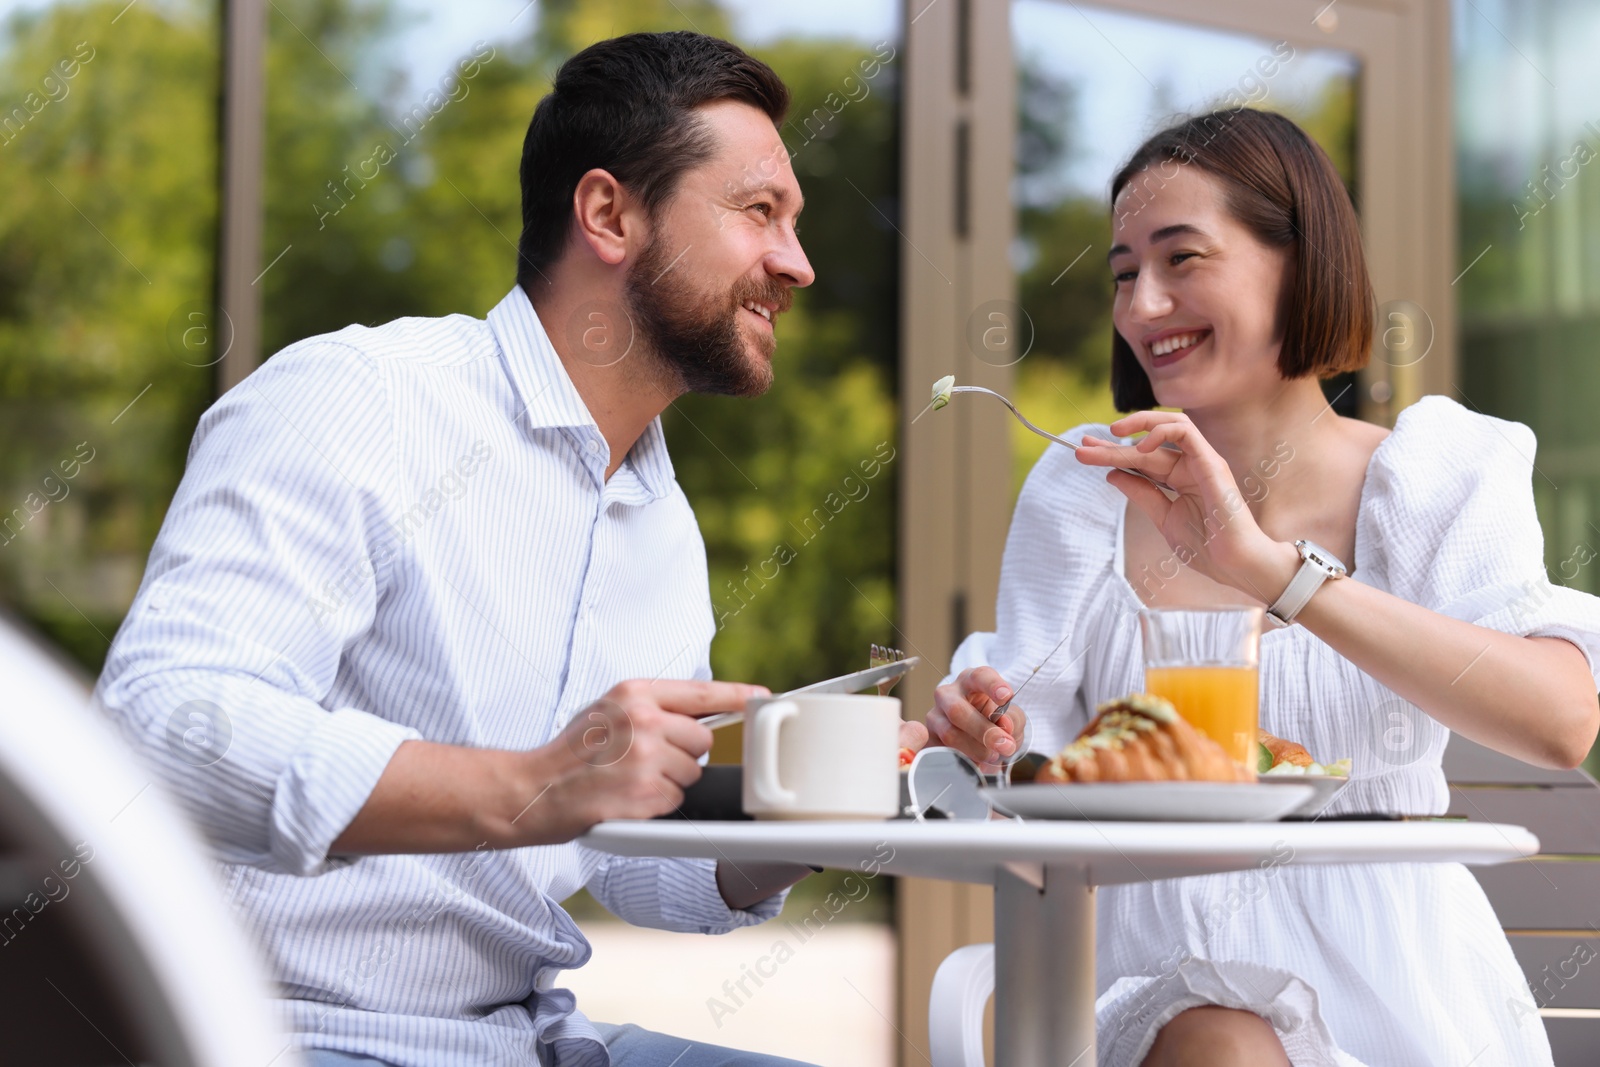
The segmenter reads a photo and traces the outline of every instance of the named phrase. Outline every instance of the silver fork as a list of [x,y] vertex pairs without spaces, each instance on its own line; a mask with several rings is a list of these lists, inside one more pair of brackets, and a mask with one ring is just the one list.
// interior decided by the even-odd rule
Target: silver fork
[[[903,651],[893,647],[871,644],[869,652],[869,668],[883,666],[906,659],[906,655]],[[894,678],[877,684],[877,695],[886,697],[898,682],[900,678]]]
[[[1042,429],[1029,421],[1008,398],[990,389],[976,386],[951,386],[949,393],[979,393],[991,396],[1003,403],[1023,426],[1039,436],[1069,448],[1077,448],[1072,443]],[[1172,487],[1150,475],[1136,469],[1117,467],[1116,469],[1141,478],[1170,493],[1178,493]]]

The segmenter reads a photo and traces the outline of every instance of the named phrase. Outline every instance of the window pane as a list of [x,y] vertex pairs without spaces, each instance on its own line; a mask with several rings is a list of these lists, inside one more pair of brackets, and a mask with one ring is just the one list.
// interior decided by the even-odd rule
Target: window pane
[[[1520,3],[1456,2],[1453,7],[1458,203],[1458,299],[1461,345],[1458,397],[1471,408],[1529,425],[1539,438],[1532,486],[1545,539],[1545,561],[1551,582],[1600,593],[1595,553],[1600,549],[1600,452],[1593,409],[1600,394],[1600,364],[1593,358],[1593,339],[1600,328],[1600,180],[1595,174],[1600,153],[1600,123],[1591,107],[1600,96],[1600,69],[1592,59],[1600,40],[1600,9],[1574,0],[1529,0]],[[1599,747],[1585,765],[1600,773]]]
[[0,201],[0,533],[0,600],[65,649],[87,671],[96,672],[136,589],[148,553],[182,469],[194,422],[211,398],[217,339],[210,328],[215,240],[217,33],[212,4],[9,4],[0,37],[0,158],[6,183]]
[[1591,4],[1536,0],[1523,4],[1455,4],[1456,103],[1461,346],[1462,401],[1493,415],[1527,423],[1540,438],[1533,486],[1546,538],[1546,562],[1553,580],[1591,592],[1600,590],[1593,554],[1600,542],[1600,463],[1592,408],[1600,392],[1600,366],[1592,356],[1592,340],[1600,323],[1600,246],[1593,237],[1600,222],[1600,180],[1593,175],[1600,152],[1600,126],[1589,106],[1600,97],[1600,74],[1591,57],[1600,40],[1600,12]]

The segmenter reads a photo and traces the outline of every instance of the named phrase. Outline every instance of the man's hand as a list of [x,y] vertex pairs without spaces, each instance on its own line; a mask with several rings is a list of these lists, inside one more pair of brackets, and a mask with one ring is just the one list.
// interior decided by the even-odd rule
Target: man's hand
[[598,822],[613,818],[647,818],[673,810],[682,800],[683,788],[700,778],[698,758],[710,749],[712,732],[694,720],[708,714],[742,709],[749,698],[768,693],[764,688],[729,682],[671,681],[630,681],[621,683],[575,717],[553,742],[530,751],[516,752],[415,741],[402,742],[361,810],[329,849],[335,854],[434,853],[561,843],[575,839]]
[[555,741],[538,751],[549,758],[552,772],[548,796],[539,802],[552,808],[540,820],[563,841],[578,836],[596,823],[609,819],[643,819],[670,812],[683,801],[683,789],[697,781],[702,771],[697,761],[712,747],[712,732],[695,721],[703,715],[743,709],[748,698],[768,693],[764,688],[728,682],[665,681],[621,683],[574,718]]
[[963,670],[952,683],[938,687],[935,694],[935,706],[926,717],[926,725],[911,722],[901,725],[900,745],[914,752],[931,743],[955,748],[981,765],[993,765],[1017,753],[1026,720],[1022,710],[1013,704],[996,723],[991,717],[1012,698],[1014,690],[993,668],[988,666]]

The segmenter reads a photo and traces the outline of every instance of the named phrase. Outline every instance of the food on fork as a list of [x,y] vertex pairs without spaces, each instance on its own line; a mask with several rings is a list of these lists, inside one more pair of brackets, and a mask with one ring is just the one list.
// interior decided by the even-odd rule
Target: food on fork
[[1148,781],[1195,781],[1254,782],[1256,773],[1233,760],[1219,744],[1186,722],[1166,699],[1141,692],[1099,705],[1096,716],[1074,742],[1037,771],[1035,782],[1078,783]]
[[947,405],[951,398],[955,381],[955,375],[948,375],[937,380],[933,386],[931,404],[933,410],[938,410]]
[[1276,737],[1264,730],[1258,730],[1258,754],[1256,770],[1261,774],[1277,776],[1286,775],[1307,775],[1348,777],[1351,769],[1351,759],[1345,758],[1325,765],[1315,761],[1307,749],[1297,743]]

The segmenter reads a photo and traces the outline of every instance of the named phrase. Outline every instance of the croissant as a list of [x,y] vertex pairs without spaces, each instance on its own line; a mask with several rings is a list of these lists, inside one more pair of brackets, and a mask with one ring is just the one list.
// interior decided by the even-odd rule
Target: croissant
[[1254,771],[1235,762],[1219,744],[1181,718],[1168,700],[1148,694],[1135,694],[1099,705],[1096,716],[1074,742],[1039,769],[1034,781],[1069,783],[1148,781],[1202,781],[1247,782],[1256,780]]
[[1258,730],[1258,742],[1270,751],[1274,766],[1285,762],[1302,767],[1310,767],[1314,761],[1307,749],[1297,743],[1279,738],[1263,730]]

